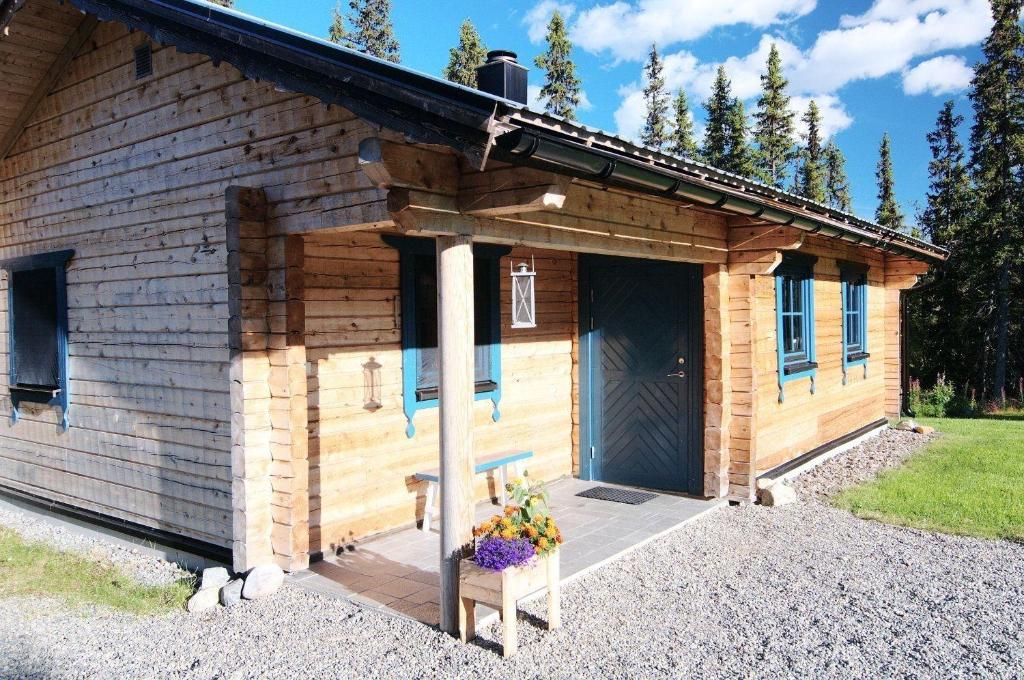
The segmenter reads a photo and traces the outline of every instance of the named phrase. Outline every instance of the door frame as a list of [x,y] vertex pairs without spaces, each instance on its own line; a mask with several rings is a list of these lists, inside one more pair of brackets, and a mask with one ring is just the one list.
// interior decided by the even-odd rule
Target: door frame
[[687,397],[690,405],[687,424],[687,445],[689,457],[695,469],[686,471],[684,477],[695,476],[691,488],[685,492],[697,495],[703,495],[704,455],[704,339],[703,274],[701,264],[579,253],[578,258],[578,367],[579,389],[579,479],[600,481],[599,459],[596,449],[599,443],[593,435],[600,429],[600,413],[594,407],[594,338],[591,334],[592,288],[592,270],[602,265],[616,264],[674,269],[689,276],[689,294],[687,318],[693,319],[686,330],[689,353],[687,373],[690,377]]

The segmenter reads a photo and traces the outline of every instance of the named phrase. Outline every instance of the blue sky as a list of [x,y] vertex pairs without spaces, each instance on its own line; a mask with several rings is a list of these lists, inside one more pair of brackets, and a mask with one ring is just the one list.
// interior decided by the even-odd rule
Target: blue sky
[[[874,173],[879,141],[885,130],[892,136],[897,195],[910,222],[926,198],[929,152],[925,138],[944,99],[953,98],[960,113],[971,120],[967,92],[971,67],[980,57],[980,45],[990,26],[987,0],[584,0],[541,0],[496,2],[393,0],[393,18],[404,65],[435,75],[440,74],[464,17],[473,20],[489,48],[513,49],[528,66],[543,49],[543,27],[555,6],[567,15],[576,47],[574,54],[588,104],[578,115],[584,123],[628,137],[634,137],[644,114],[638,93],[642,61],[652,40],[665,57],[668,86],[687,90],[699,130],[704,113],[699,104],[706,96],[715,67],[724,62],[733,82],[734,92],[753,105],[770,43],[779,45],[796,107],[802,109],[812,97],[824,111],[826,130],[834,133],[847,158],[854,199],[854,213],[872,219],[877,202]],[[321,37],[326,36],[334,0],[236,0],[236,9]],[[539,89],[543,73],[532,68],[529,83]]]

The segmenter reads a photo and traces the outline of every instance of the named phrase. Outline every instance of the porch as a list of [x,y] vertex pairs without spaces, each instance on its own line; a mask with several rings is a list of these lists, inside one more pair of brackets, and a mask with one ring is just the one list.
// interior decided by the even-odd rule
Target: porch
[[[346,546],[337,554],[327,555],[308,569],[291,577],[293,583],[307,589],[348,600],[393,615],[408,617],[430,625],[438,625],[440,621],[440,545],[438,533],[408,528]],[[549,484],[550,506],[566,539],[559,552],[562,582],[571,581],[585,573],[695,519],[702,514],[720,506],[723,500],[661,493],[649,501],[636,505],[580,497],[575,495],[600,483],[566,477]],[[475,518],[478,523],[501,509],[490,501],[475,505]],[[483,607],[478,613],[478,622],[493,612]]]

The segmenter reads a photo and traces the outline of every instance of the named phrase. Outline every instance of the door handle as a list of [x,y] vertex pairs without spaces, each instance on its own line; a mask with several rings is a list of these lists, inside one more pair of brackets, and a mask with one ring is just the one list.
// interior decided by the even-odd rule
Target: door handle
[[685,378],[685,375],[686,377],[685,371],[680,370],[680,371],[672,373],[668,373],[666,377],[670,377]]

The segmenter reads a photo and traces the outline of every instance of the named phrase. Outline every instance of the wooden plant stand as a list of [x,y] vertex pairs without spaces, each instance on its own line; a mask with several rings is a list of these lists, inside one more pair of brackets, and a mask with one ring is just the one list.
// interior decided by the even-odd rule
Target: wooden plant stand
[[518,600],[546,586],[548,594],[548,631],[560,627],[559,555],[557,551],[548,556],[537,559],[533,564],[519,568],[510,568],[500,572],[483,569],[470,559],[463,559],[460,564],[459,617],[460,638],[464,643],[476,638],[475,606],[479,602],[499,610],[503,624],[503,657],[510,657],[517,652],[517,604]]

